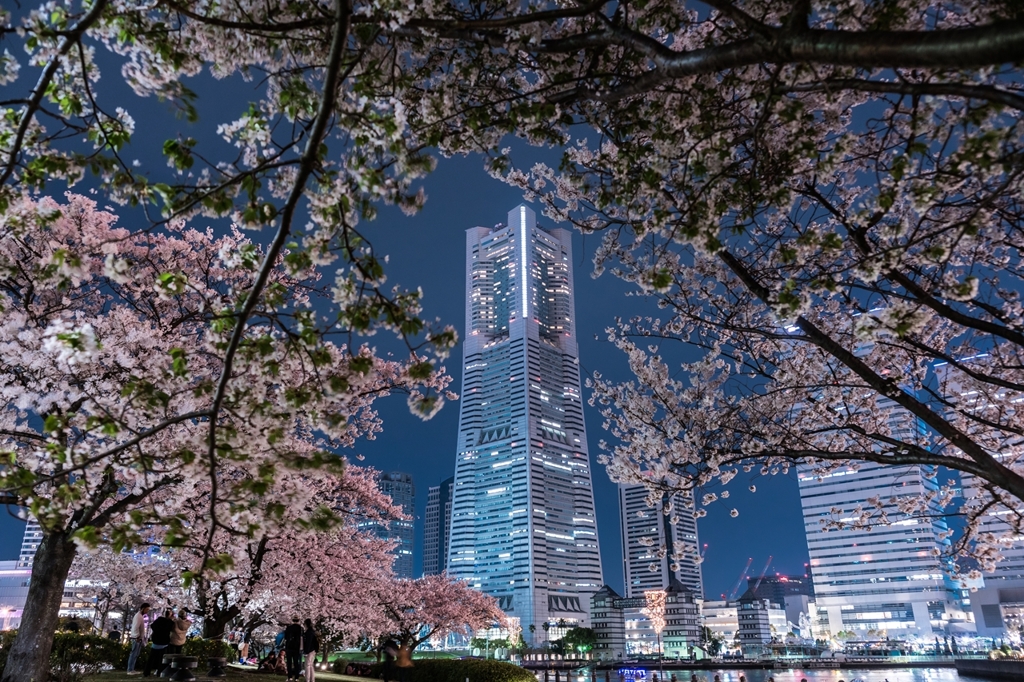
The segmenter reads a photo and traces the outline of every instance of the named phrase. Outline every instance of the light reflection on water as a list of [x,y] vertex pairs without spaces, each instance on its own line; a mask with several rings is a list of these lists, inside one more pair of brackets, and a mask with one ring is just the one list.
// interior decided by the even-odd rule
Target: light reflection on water
[[[980,678],[960,674],[953,668],[901,668],[874,670],[840,669],[788,670],[667,670],[663,673],[656,670],[646,670],[646,676],[636,675],[625,678],[629,682],[652,682],[656,673],[660,682],[669,682],[674,673],[679,682],[691,682],[691,675],[696,675],[698,682],[712,682],[718,674],[720,682],[739,682],[741,674],[747,682],[768,682],[770,677],[776,682],[800,682],[805,679],[809,682],[988,682]],[[575,674],[567,675],[564,670],[560,675],[561,682],[591,682],[589,670],[585,676]],[[620,682],[617,670],[610,670],[610,682]],[[600,682],[605,680],[605,671],[598,671],[596,679]],[[549,682],[554,682],[554,675],[552,671],[549,675]],[[537,676],[539,681],[544,679],[542,671]]]

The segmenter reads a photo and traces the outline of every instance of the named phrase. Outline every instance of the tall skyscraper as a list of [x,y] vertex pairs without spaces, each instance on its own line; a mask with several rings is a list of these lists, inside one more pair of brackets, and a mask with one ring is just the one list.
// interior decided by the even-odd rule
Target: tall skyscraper
[[378,485],[381,491],[392,499],[393,503],[401,508],[409,520],[395,520],[385,523],[374,521],[365,521],[358,524],[359,529],[375,534],[378,538],[392,540],[397,543],[393,551],[395,558],[393,569],[396,576],[406,578],[414,578],[413,556],[415,528],[413,520],[415,512],[415,487],[412,477],[408,474],[400,472],[381,473],[378,477]]
[[41,528],[37,520],[31,516],[27,516],[17,567],[31,569],[38,546],[42,539],[42,533]]
[[447,567],[448,539],[451,519],[452,491],[455,482],[453,477],[442,481],[440,485],[429,487],[424,519],[423,566],[423,575],[430,575],[441,574]]
[[[589,599],[603,584],[582,403],[575,326],[570,232],[538,228],[534,211],[521,205],[509,212],[507,225],[467,230],[467,289],[463,381],[448,566],[450,574],[495,597],[508,614],[519,618],[527,640],[544,638],[544,622],[588,623]],[[529,625],[537,626],[531,637]]]
[[642,485],[619,485],[624,571],[627,598],[641,598],[647,590],[667,589],[673,579],[699,599],[703,598],[701,566],[697,560],[699,551],[696,519],[678,494],[670,516],[663,513],[661,506],[651,507],[647,505],[648,489]]

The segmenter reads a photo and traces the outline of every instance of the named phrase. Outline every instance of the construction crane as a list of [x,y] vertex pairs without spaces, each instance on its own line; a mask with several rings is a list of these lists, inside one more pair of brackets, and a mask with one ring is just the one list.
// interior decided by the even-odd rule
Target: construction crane
[[761,573],[752,589],[756,593],[761,581],[762,581],[766,574],[769,568],[774,556],[770,555]]
[[729,600],[735,599],[740,586],[747,576],[750,567],[752,563],[752,557],[749,557],[746,565],[740,575],[736,583],[729,594]]

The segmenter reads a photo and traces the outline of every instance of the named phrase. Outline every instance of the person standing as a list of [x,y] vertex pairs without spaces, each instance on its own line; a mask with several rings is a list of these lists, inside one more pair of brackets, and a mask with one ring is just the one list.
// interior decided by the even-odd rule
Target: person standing
[[143,671],[143,677],[149,677],[151,670],[155,669],[158,676],[164,670],[163,656],[168,653],[171,635],[175,628],[175,624],[171,617],[173,613],[171,609],[166,609],[163,614],[154,620],[150,626],[151,633],[150,637],[151,643],[150,652]]
[[316,655],[319,649],[320,643],[311,619],[307,618],[304,622],[305,628],[303,632],[303,653],[305,657],[305,682],[314,682],[315,674],[315,667]]
[[146,628],[145,617],[150,608],[150,603],[143,603],[134,616],[129,634],[131,645],[131,649],[127,666],[127,671],[129,675],[135,675],[140,674],[140,671],[136,671],[135,667],[139,657],[144,647],[146,638]]
[[301,658],[303,634],[301,625],[299,624],[300,620],[299,616],[294,616],[291,623],[285,629],[284,644],[285,648],[288,682],[297,682],[301,673]]
[[187,617],[187,612],[183,609],[179,609],[178,616],[174,621],[175,626],[170,637],[170,644],[167,653],[174,654],[181,654],[187,637],[187,634],[191,627],[192,623]]

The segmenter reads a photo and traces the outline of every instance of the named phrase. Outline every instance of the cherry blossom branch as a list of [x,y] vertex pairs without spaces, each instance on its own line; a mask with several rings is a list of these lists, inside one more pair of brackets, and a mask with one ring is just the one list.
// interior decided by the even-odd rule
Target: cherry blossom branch
[[1024,96],[991,85],[959,83],[921,83],[878,81],[864,79],[849,78],[845,79],[829,79],[819,82],[798,84],[778,87],[777,92],[783,94],[795,92],[834,92],[842,90],[882,94],[886,93],[917,96],[949,96],[983,100],[1001,104],[1014,109],[1024,111]]
[[29,125],[61,63],[61,58],[66,56],[75,44],[79,42],[88,29],[97,22],[108,4],[109,0],[96,0],[87,14],[69,30],[63,34],[64,38],[56,53],[50,59],[40,75],[23,111],[14,137],[9,146],[9,156],[0,175],[0,187],[6,184],[12,175]]
[[349,0],[335,0],[335,29],[324,78],[323,93],[315,121],[309,133],[306,147],[300,161],[292,188],[281,215],[281,224],[273,241],[265,254],[262,265],[239,313],[230,339],[224,351],[223,367],[209,410],[209,428],[207,457],[210,463],[211,495],[211,525],[208,545],[200,570],[206,566],[216,524],[217,470],[216,460],[217,421],[232,373],[233,361],[248,321],[254,310],[290,234],[292,221],[299,201],[304,193],[306,184],[320,156],[320,146],[333,116],[343,55],[348,36],[350,12]]
[[[793,322],[808,337],[808,342],[819,347],[858,375],[874,390],[902,406],[980,465],[986,472],[985,478],[1024,500],[1024,477],[992,458],[988,452],[926,405],[907,393],[891,380],[881,376],[856,355],[836,342],[810,320],[801,315]],[[718,256],[750,291],[766,305],[771,305],[770,293],[753,276],[742,262],[727,250],[721,250]]]
[[713,47],[676,52],[657,42],[657,49],[652,49],[652,38],[640,32],[622,28],[596,31],[573,36],[542,41],[536,52],[567,53],[589,48],[618,46],[636,50],[652,60],[654,68],[630,79],[628,84],[605,90],[575,88],[551,97],[554,102],[568,102],[585,99],[611,102],[646,92],[669,80],[764,64],[778,65],[804,63],[866,68],[945,68],[968,69],[1024,60],[1024,20],[1005,20],[977,27],[921,31],[876,31],[864,32],[771,28],[769,37],[744,39]]
[[[915,300],[927,306],[940,315],[966,328],[976,329],[1006,340],[1024,348],[1024,334],[1006,326],[997,325],[991,322],[968,315],[940,300],[934,296],[913,279],[897,269],[891,268],[885,272],[887,277],[913,295]],[[871,246],[864,235],[864,229],[857,229],[848,222],[845,215],[813,186],[808,186],[803,192],[814,198],[842,224],[847,228],[853,242],[862,255],[866,257],[874,256]]]

